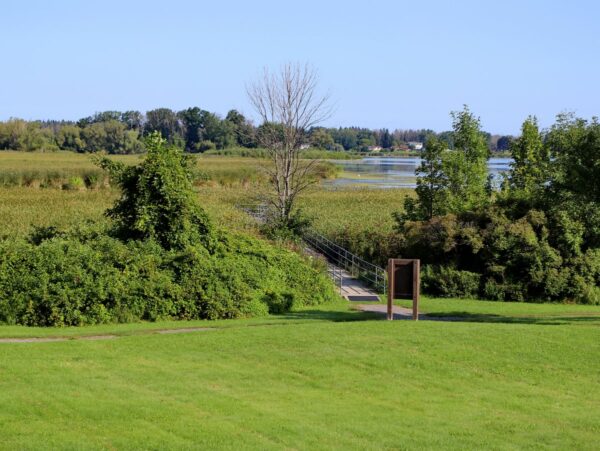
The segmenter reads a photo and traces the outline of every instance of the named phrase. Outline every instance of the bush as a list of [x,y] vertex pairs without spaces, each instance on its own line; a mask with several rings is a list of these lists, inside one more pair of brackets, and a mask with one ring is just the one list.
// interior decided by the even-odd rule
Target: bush
[[0,241],[0,322],[33,326],[64,326],[166,319],[215,319],[265,315],[269,313],[282,313],[303,306],[325,303],[337,298],[334,287],[321,270],[293,252],[281,249],[247,236],[220,233],[213,255],[200,245],[180,250],[167,250],[152,240],[131,240],[123,242],[93,228],[59,232],[55,229],[38,229],[26,240]]
[[312,219],[306,216],[302,210],[298,209],[290,215],[288,219],[286,220],[282,218],[274,211],[268,212],[264,223],[261,227],[261,231],[268,239],[279,241],[299,241],[304,233],[308,230],[312,222]]
[[196,145],[197,151],[202,152],[216,150],[216,146],[214,142],[207,140],[205,140],[200,142]]
[[[314,266],[291,251],[276,248],[252,238],[215,230],[192,190],[190,159],[175,147],[167,146],[158,133],[147,138],[148,156],[139,166],[126,166],[102,157],[96,160],[122,188],[122,194],[108,214],[114,220],[112,229],[106,231],[93,224],[85,224],[64,233],[53,227],[37,228],[27,239],[19,241],[0,240],[0,322],[41,326],[75,325],[173,318],[186,319],[213,319],[281,313],[300,306],[317,304],[336,299],[334,287],[320,267]],[[83,178],[78,178],[77,185],[84,185]]]
[[64,186],[65,189],[70,190],[84,190],[86,189],[86,185],[83,178],[78,176],[73,176],[68,179],[68,181]]
[[181,248],[200,242],[209,246],[212,239],[212,226],[208,217],[197,201],[192,185],[192,160],[177,147],[167,145],[158,133],[153,133],[146,139],[147,155],[141,165],[127,166],[105,158],[98,159],[97,164],[107,171],[122,190],[121,197],[107,213],[114,221],[116,235],[123,239],[154,239],[166,248]]
[[428,265],[423,268],[421,275],[421,280],[423,291],[429,294],[442,297],[474,297],[478,295],[481,275],[473,272],[457,270],[451,267],[446,266]]

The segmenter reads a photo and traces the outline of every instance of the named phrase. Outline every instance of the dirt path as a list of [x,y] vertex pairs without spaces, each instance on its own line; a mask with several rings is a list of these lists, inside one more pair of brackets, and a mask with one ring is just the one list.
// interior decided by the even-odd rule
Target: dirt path
[[[354,306],[355,309],[366,312],[379,313],[383,315],[387,315],[387,305],[381,304],[358,304]],[[395,320],[406,319],[412,319],[412,310],[410,309],[398,306],[393,306],[393,312]],[[425,319],[423,315],[419,314],[419,319]]]
[[[99,334],[97,335],[78,336],[66,337],[26,337],[20,338],[16,337],[12,338],[0,338],[0,343],[37,343],[60,342],[73,340],[96,341],[117,339],[117,338],[128,336],[130,335]],[[217,330],[217,328],[196,327],[197,328],[163,329],[148,331],[144,334],[179,334]]]
[[[358,304],[353,307],[358,310],[366,312],[379,313],[383,316],[387,314],[387,305],[381,304]],[[393,320],[412,320],[412,309],[397,306],[393,306]],[[438,321],[464,321],[464,318],[456,317],[442,317],[428,316],[427,314],[419,313],[418,318],[419,320]]]

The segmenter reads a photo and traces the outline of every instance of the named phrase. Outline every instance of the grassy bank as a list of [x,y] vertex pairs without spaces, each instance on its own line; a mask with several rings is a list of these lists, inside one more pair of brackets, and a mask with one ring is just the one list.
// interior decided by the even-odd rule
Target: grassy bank
[[355,321],[363,316],[337,307],[332,311],[312,311],[252,324],[242,320],[217,323],[217,330],[176,335],[145,334],[143,324],[119,339],[104,341],[79,340],[50,343],[0,343],[0,387],[2,448],[122,449],[145,448],[279,449],[284,448],[402,449],[529,448],[594,449],[600,430],[600,396],[594,388],[600,371],[599,328],[586,325],[490,324],[454,322]]

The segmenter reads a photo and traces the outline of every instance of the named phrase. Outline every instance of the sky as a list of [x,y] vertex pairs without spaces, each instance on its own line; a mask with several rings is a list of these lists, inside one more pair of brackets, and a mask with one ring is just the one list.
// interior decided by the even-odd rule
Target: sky
[[147,110],[162,107],[178,110],[195,106],[224,115],[233,108],[252,118],[256,117],[246,96],[246,85],[258,78],[265,66],[275,71],[287,62],[310,63],[318,73],[320,90],[331,93],[335,112],[323,125],[397,129],[428,128],[439,131],[451,129],[450,111],[460,110],[465,103],[481,120],[484,130],[500,134],[517,134],[525,117],[536,114],[542,127],[551,126],[557,113],[571,111],[584,118],[600,115],[600,2],[583,0],[421,1],[281,1],[130,1],[2,0],[0,34],[0,120],[16,117],[27,119],[78,119],[103,110]]

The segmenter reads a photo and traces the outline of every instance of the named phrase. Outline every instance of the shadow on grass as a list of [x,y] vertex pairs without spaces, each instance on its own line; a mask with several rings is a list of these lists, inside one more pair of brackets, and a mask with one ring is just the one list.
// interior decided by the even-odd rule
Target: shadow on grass
[[376,313],[357,311],[332,311],[318,310],[305,310],[278,315],[281,319],[297,320],[315,320],[337,322],[343,322],[360,321],[380,319],[380,315]]
[[596,315],[582,316],[553,315],[527,316],[511,316],[492,314],[472,313],[461,311],[454,311],[452,312],[439,312],[427,313],[425,316],[430,319],[444,321],[459,321],[470,322],[493,323],[525,324],[544,325],[588,324],[595,325],[600,325],[600,316]]

